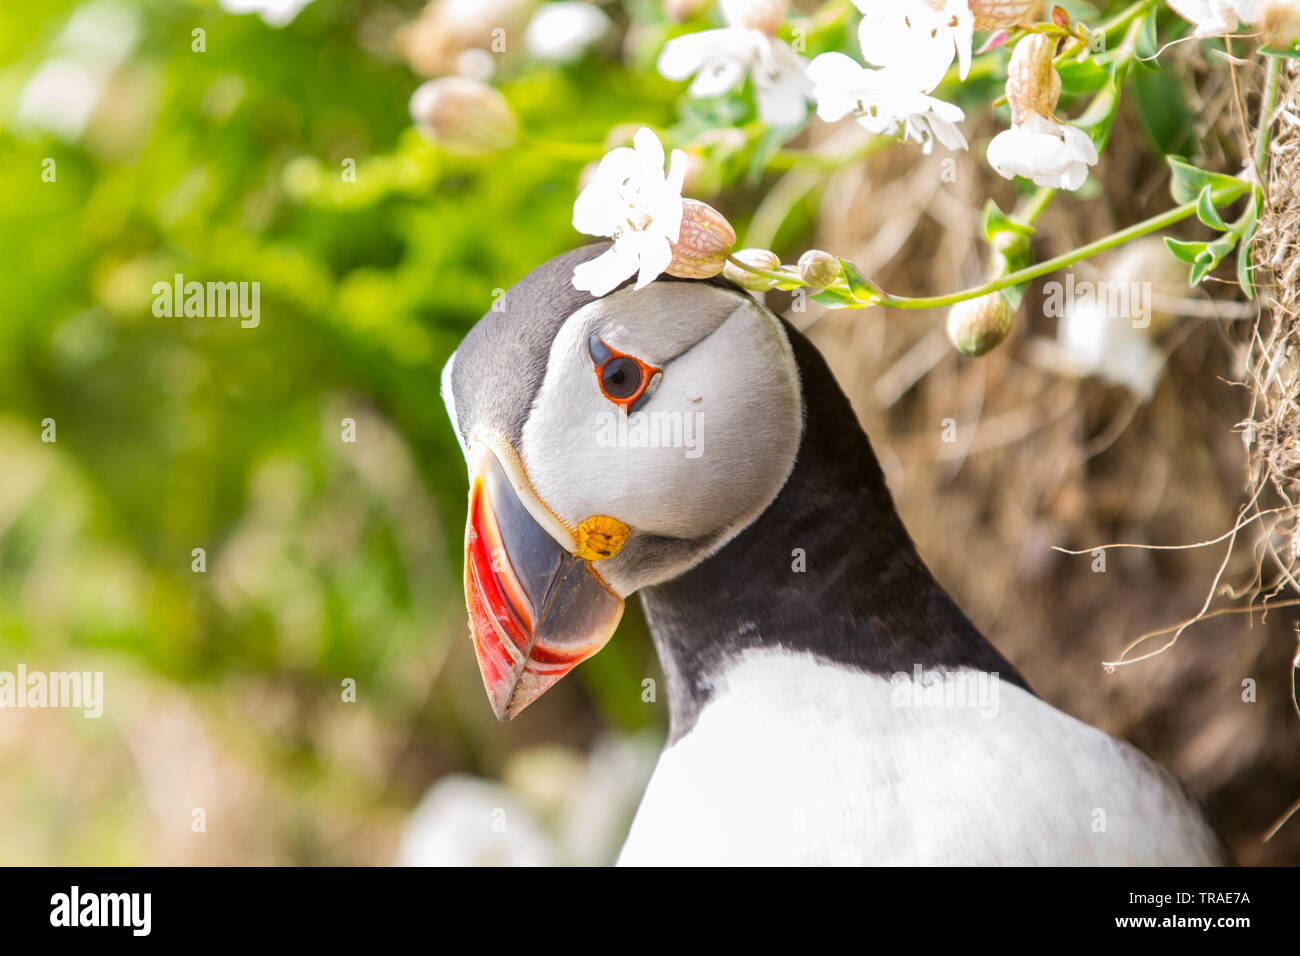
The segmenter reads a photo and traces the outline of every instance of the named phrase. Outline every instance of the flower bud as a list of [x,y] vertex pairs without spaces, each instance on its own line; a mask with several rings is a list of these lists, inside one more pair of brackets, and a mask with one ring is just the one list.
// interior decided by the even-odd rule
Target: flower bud
[[842,273],[840,263],[836,257],[822,250],[807,250],[798,261],[798,273],[800,278],[811,287],[818,290],[824,289],[838,280]]
[[[753,291],[763,292],[775,288],[776,280],[750,272],[728,261],[723,268],[724,276],[741,287]],[[732,254],[732,258],[754,268],[774,271],[780,267],[779,257],[771,251],[762,249],[745,249]]]
[[414,20],[397,29],[393,40],[396,51],[408,61],[414,71],[424,77],[463,73],[466,66],[481,69],[487,64],[482,55],[493,61],[501,59],[501,53],[493,52],[495,38],[522,36],[536,0],[483,0],[473,3],[462,0],[430,0]]
[[1039,33],[1026,35],[1016,46],[1009,62],[1005,93],[1011,112],[1012,125],[1019,126],[1033,112],[1051,120],[1061,89],[1061,80],[1052,64],[1057,40]]
[[416,127],[426,139],[450,153],[469,156],[477,156],[502,150],[517,144],[519,130],[517,120],[507,101],[499,91],[478,81],[459,76],[451,76],[428,81],[417,88],[410,99],[409,110]]
[[975,357],[984,355],[1000,343],[1007,335],[1011,327],[1012,311],[1009,302],[1001,292],[993,292],[977,298],[963,301],[951,306],[947,322],[947,333],[954,346],[964,354]]
[[1300,37],[1300,2],[1296,0],[1264,0],[1261,6],[1258,24],[1266,46],[1277,48],[1290,48],[1296,39]]
[[969,7],[974,17],[974,30],[991,30],[1016,26],[1025,19],[1035,0],[969,0]]
[[707,204],[693,199],[683,199],[683,209],[678,241],[672,244],[673,257],[666,270],[671,275],[683,278],[709,278],[722,271],[726,262],[726,252],[736,243],[736,233],[724,216]]
[[710,0],[665,0],[665,11],[672,20],[680,23],[691,19],[701,12]]
[[719,0],[723,17],[728,26],[759,30],[769,35],[774,35],[786,16],[788,0]]

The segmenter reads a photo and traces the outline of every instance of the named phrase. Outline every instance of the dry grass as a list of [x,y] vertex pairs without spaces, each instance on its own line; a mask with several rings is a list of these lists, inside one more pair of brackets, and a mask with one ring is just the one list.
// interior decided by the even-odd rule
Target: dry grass
[[[1300,792],[1300,761],[1289,689],[1296,615],[1285,603],[1300,594],[1295,568],[1300,539],[1293,501],[1300,501],[1300,351],[1297,227],[1300,216],[1299,121],[1286,112],[1279,121],[1272,175],[1283,180],[1262,220],[1256,254],[1276,272],[1262,317],[1223,269],[1195,291],[1169,279],[1155,259],[1146,276],[1173,317],[1157,339],[1167,361],[1159,387],[1148,403],[1094,379],[1069,376],[1047,361],[1056,321],[1043,315],[1041,282],[1028,288],[1010,339],[983,360],[964,359],[947,346],[940,313],[863,312],[792,315],[824,350],[858,410],[913,535],[934,571],[981,628],[1010,656],[1041,695],[1081,718],[1134,741],[1190,782],[1242,863],[1300,862],[1300,826],[1294,821],[1266,843],[1261,839]],[[1010,210],[1016,191],[986,168],[982,153],[995,125],[982,129],[968,129],[973,149],[957,158],[956,179],[944,181],[941,157],[891,149],[833,177],[821,198],[821,228],[812,243],[853,258],[891,293],[928,295],[981,282],[987,266],[977,218],[986,195]],[[1040,219],[1035,253],[1049,257],[1169,207],[1168,175],[1147,147],[1133,111],[1125,109],[1097,174],[1103,188],[1095,198],[1059,197]],[[1249,123],[1264,77],[1252,63],[1228,70],[1191,43],[1164,54],[1197,77],[1195,138],[1207,168],[1236,171],[1250,154]],[[1102,662],[1115,661],[1135,637],[1160,628],[1167,643],[1172,626],[1187,625],[1168,652],[1108,674]],[[1108,549],[1102,574],[1093,555],[1065,556],[1053,546],[1082,549],[1119,541],[1150,545],[1216,542],[1182,550]],[[1076,267],[1079,279],[1106,274],[1123,250]],[[1241,422],[1256,420],[1255,443],[1243,444]],[[940,441],[945,419],[956,423],[957,442]],[[1255,519],[1230,535],[1248,502]],[[768,195],[800,190],[797,174]],[[1242,701],[1245,680],[1255,682],[1256,703]],[[1220,613],[1263,609],[1266,597],[1277,604],[1272,613]],[[1296,87],[1286,84],[1283,102],[1295,105]],[[1183,234],[1204,237],[1194,222]]]

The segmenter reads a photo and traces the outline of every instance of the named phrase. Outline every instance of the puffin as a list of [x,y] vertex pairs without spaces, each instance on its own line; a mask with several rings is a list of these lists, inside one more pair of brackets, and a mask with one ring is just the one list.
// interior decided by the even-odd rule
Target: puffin
[[664,676],[670,730],[617,862],[621,865],[1219,865],[1230,859],[1189,789],[1139,750],[1058,710],[1040,698],[962,612],[928,570],[898,515],[868,438],[823,357],[805,336],[727,279],[658,278],[637,289],[630,280],[599,299],[572,286],[573,268],[609,248],[598,242],[560,255],[524,276],[473,326],[442,369],[441,393],[469,472],[464,581],[470,635],[489,702],[498,719],[509,721],[611,638],[629,596],[638,593]]

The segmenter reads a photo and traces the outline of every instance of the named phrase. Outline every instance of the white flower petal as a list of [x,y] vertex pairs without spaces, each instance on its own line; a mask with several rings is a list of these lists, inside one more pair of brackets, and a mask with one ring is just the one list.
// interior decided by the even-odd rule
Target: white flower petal
[[1262,18],[1262,0],[1229,0],[1229,4],[1239,20],[1248,24],[1255,24]]
[[859,25],[859,42],[865,61],[881,68],[890,68],[910,76],[910,83],[919,89],[929,93],[941,80],[957,55],[963,79],[969,68],[973,27],[973,17],[965,0],[945,0],[938,9],[928,0],[896,0],[873,6]]
[[663,175],[665,156],[662,144],[653,131],[646,127],[640,127],[634,135],[633,144],[638,160],[643,163],[647,170],[656,170],[659,176]]
[[968,144],[962,132],[954,123],[932,115],[929,119],[930,126],[937,140],[948,149],[968,149]]
[[1073,191],[1078,189],[1087,178],[1088,172],[1087,166],[1082,162],[1071,162],[1055,177],[1050,173],[1046,173],[1032,179],[1036,184]]
[[807,75],[813,84],[812,94],[817,106],[818,117],[832,123],[857,110],[858,99],[854,91],[862,89],[875,82],[870,72],[843,53],[825,53],[816,57],[808,66]]
[[658,58],[657,69],[667,79],[680,80],[697,73],[688,93],[694,97],[716,96],[728,92],[738,84],[758,55],[759,48],[756,44],[767,41],[762,32],[730,27],[689,34],[669,40]]
[[784,43],[759,31],[735,26],[675,38],[667,43],[658,60],[659,73],[670,79],[680,79],[695,74],[687,93],[694,98],[722,95],[736,89],[749,74],[753,78],[760,119],[771,125],[792,125],[806,118],[806,101],[812,85],[804,73],[806,62]]
[[682,80],[698,71],[706,62],[715,58],[721,48],[715,35],[722,31],[702,31],[681,36],[668,41],[659,55],[656,66],[659,73],[667,79],[677,81]]
[[620,242],[616,242],[611,248],[595,258],[579,264],[573,270],[572,283],[576,289],[589,292],[597,297],[606,295],[636,272],[639,264],[637,255]]
[[1077,159],[1089,165],[1095,164],[1100,160],[1094,142],[1084,131],[1071,125],[1066,124],[1059,127],[1066,146]]
[[634,233],[626,236],[622,241],[631,244],[639,259],[639,273],[634,289],[640,290],[660,276],[672,261],[672,249],[669,241],[661,236],[647,233]]
[[579,195],[574,203],[572,224],[576,230],[582,233],[597,236],[611,236],[617,228],[619,221],[611,212],[622,204],[621,195],[607,183],[598,179],[587,186]]
[[597,168],[595,180],[612,184],[616,184],[639,176],[643,165],[635,150],[629,147],[618,147],[607,153],[601,160]]
[[756,82],[755,93],[759,118],[768,125],[778,127],[792,126],[802,123],[807,115],[807,101],[803,88],[796,82],[787,82],[770,85]]
[[742,82],[746,72],[745,64],[737,60],[728,58],[720,58],[709,61],[701,68],[688,89],[688,94],[694,98],[704,98],[723,95],[729,92]]
[[1083,131],[1071,126],[1056,123],[1036,114],[1030,114],[1022,124],[1000,133],[990,142],[987,153],[988,162],[1003,178],[1024,177],[1041,186],[1073,190],[1078,189],[1087,178],[1089,166],[1099,161],[1095,146]]
[[967,3],[963,0],[960,4],[960,9],[956,12],[957,24],[952,30],[953,41],[956,47],[957,56],[959,65],[959,77],[965,81],[971,65],[974,24],[974,19]]
[[847,87],[857,83],[867,70],[849,56],[836,52],[822,53],[814,58],[808,66],[806,73],[815,86],[821,85]]
[[1015,144],[1020,131],[1016,129],[1009,129],[998,133],[990,142],[986,152],[986,158],[992,168],[1006,179],[1012,179],[1016,174],[1010,166],[1015,153]]
[[[1225,0],[1169,0],[1169,6],[1178,14],[1196,26],[1194,36],[1214,36],[1234,33],[1239,24],[1237,8],[1239,4]],[[1252,3],[1246,3],[1247,8],[1253,15],[1257,15],[1257,6]]]

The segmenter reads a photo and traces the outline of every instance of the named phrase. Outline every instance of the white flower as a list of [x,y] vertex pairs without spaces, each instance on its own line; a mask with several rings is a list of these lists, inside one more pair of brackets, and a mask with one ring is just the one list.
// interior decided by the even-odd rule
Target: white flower
[[499,781],[457,774],[442,777],[431,786],[402,828],[395,862],[405,866],[605,866],[614,863],[627,834],[627,828],[655,766],[662,745],[653,733],[643,732],[629,736],[603,736],[587,755],[559,746],[531,746],[511,753]]
[[271,27],[282,27],[293,21],[297,16],[313,0],[220,0],[219,5],[229,13],[238,14],[257,13]]
[[998,134],[989,144],[987,155],[990,165],[1005,178],[1010,179],[1018,175],[1030,179],[1039,186],[1075,190],[1086,180],[1089,166],[1097,163],[1099,158],[1095,145],[1086,133],[1076,127],[1045,118],[1037,113],[1030,113],[1022,123]]
[[788,8],[788,0],[719,0],[719,5],[725,22],[730,26],[739,26],[760,30],[773,36],[785,18]]
[[805,72],[806,62],[784,43],[758,30],[734,26],[689,34],[669,40],[658,58],[657,69],[666,79],[679,80],[696,75],[687,93],[693,97],[717,96],[733,90],[749,75],[753,80],[759,119],[773,127],[800,124],[806,117],[809,84]]
[[[461,774],[444,777],[428,790],[402,830],[396,862],[404,866],[552,866],[559,862],[559,851],[535,814],[508,789],[498,783]],[[496,820],[508,820],[509,829],[492,825]]]
[[1234,33],[1241,22],[1254,24],[1260,16],[1260,0],[1169,0],[1170,8],[1196,26],[1194,36],[1217,36]]
[[820,54],[807,68],[819,116],[829,122],[851,115],[869,132],[916,140],[928,154],[937,140],[949,149],[967,149],[967,142],[957,125],[965,116],[959,107],[927,95],[941,80],[955,57],[959,58],[963,77],[970,65],[973,17],[965,0],[904,0],[900,3],[889,3],[884,0],[853,0],[865,16],[859,26],[859,40],[864,59],[878,68],[866,68],[841,53]]
[[964,113],[956,106],[926,95],[910,83],[915,78],[907,73],[896,73],[893,67],[875,70],[865,68],[844,54],[826,53],[815,58],[808,68],[808,74],[814,85],[813,93],[819,118],[829,122],[851,115],[868,131],[882,135],[902,134],[903,138],[916,140],[928,154],[935,139],[950,149],[967,148],[966,140],[956,124],[964,119]]
[[1122,385],[1142,399],[1149,399],[1153,393],[1164,364],[1164,355],[1144,329],[1135,328],[1131,318],[1111,314],[1107,309],[1092,301],[1069,304],[1059,321],[1057,331],[1058,342],[1079,374],[1096,375],[1108,383]]
[[576,0],[562,0],[542,5],[530,20],[524,35],[525,47],[534,58],[559,63],[569,63],[579,58],[593,44],[605,36],[610,24],[609,16],[593,4]]
[[593,181],[581,192],[574,204],[573,225],[581,233],[614,238],[613,246],[599,256],[575,267],[572,284],[599,297],[608,293],[636,272],[638,290],[661,275],[673,259],[672,245],[679,237],[683,208],[681,193],[687,158],[681,150],[673,150],[668,173],[664,174],[664,148],[655,134],[644,126],[634,135],[634,148],[620,147],[611,151],[601,160]]
[[918,89],[929,92],[938,84],[956,57],[958,61],[960,78],[965,79],[971,63],[974,17],[966,0],[854,0],[854,4],[865,15],[859,26],[859,40],[864,59],[875,66],[897,68],[912,77]]

